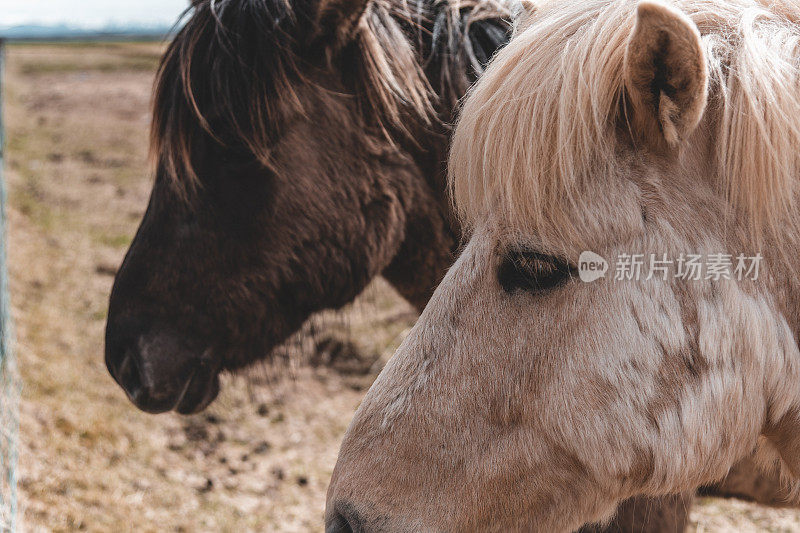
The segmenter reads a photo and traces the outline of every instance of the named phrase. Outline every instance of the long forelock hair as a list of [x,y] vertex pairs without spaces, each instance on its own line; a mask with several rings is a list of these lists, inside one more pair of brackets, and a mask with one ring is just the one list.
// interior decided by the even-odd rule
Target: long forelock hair
[[[272,166],[271,149],[286,112],[306,113],[297,87],[312,84],[304,74],[318,58],[307,43],[317,22],[304,3],[281,0],[196,0],[186,14],[186,22],[166,51],[156,79],[151,144],[152,162],[185,194],[200,185],[195,163],[200,139],[205,138],[226,147],[247,151],[268,168]],[[449,119],[449,115],[496,49],[506,43],[511,14],[507,0],[372,0],[357,23],[349,46],[355,47],[357,64],[353,70],[354,88],[364,120],[394,143],[411,138],[408,123],[430,126]]]
[[[498,218],[511,228],[571,227],[569,211],[580,206],[582,182],[612,175],[617,165],[619,136],[614,129],[625,123],[624,53],[635,22],[636,2],[625,0],[588,0],[581,2],[545,2],[532,18],[520,25],[520,31],[487,70],[466,101],[454,136],[449,167],[451,192],[463,225],[470,227],[487,218]],[[800,181],[800,11],[797,4],[756,0],[676,0],[669,2],[688,15],[699,27],[709,66],[709,112],[714,113],[716,183],[734,211],[742,213],[756,236],[764,230],[779,229],[791,219]]]

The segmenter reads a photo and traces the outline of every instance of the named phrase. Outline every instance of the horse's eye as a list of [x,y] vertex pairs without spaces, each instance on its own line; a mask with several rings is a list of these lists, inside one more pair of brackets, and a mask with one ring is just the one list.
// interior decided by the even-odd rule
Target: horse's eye
[[498,280],[503,289],[509,293],[521,290],[539,294],[552,290],[564,284],[576,273],[576,269],[563,259],[530,251],[512,251],[507,252],[498,271]]

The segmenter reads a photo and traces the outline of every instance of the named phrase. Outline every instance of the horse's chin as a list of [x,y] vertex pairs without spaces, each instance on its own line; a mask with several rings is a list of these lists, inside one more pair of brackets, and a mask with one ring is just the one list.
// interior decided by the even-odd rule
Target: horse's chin
[[220,392],[220,380],[219,373],[215,373],[208,375],[204,375],[196,374],[187,384],[184,392],[176,404],[174,410],[180,414],[185,415],[197,414],[203,411],[216,399]]

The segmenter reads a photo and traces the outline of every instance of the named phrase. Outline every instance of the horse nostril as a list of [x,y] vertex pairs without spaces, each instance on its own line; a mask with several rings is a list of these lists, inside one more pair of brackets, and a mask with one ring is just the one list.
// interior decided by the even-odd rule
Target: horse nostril
[[118,367],[114,376],[133,402],[137,404],[146,399],[148,395],[147,389],[143,386],[143,379],[135,359],[135,355],[128,349],[123,356],[122,360]]
[[361,530],[359,529],[354,530],[350,523],[344,516],[337,512],[332,519],[328,524],[326,528],[325,533],[355,533]]
[[364,527],[361,527],[361,522],[356,513],[348,513],[348,518],[339,511],[335,511],[332,519],[328,523],[328,527],[325,528],[325,533],[360,533],[364,531]]

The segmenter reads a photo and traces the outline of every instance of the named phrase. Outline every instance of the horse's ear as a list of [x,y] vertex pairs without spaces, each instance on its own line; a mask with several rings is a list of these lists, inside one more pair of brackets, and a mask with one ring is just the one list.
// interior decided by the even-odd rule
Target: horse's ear
[[318,0],[316,3],[315,30],[313,40],[335,48],[341,48],[353,39],[359,24],[367,9],[371,0]]
[[657,2],[645,1],[638,5],[636,23],[627,45],[625,57],[625,85],[632,115],[628,117],[635,134],[640,134],[662,146],[665,140],[670,147],[676,147],[694,131],[703,115],[707,101],[708,69],[698,28],[687,16],[673,8]]

